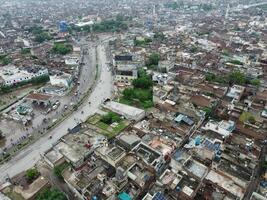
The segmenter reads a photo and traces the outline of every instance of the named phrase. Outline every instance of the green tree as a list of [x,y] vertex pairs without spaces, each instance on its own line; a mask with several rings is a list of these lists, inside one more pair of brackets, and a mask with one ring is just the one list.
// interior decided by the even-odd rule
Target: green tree
[[249,112],[244,112],[240,115],[239,120],[244,123],[247,122],[249,122],[253,124],[254,123],[256,122],[255,117]]
[[236,84],[241,84],[239,85],[245,84],[246,80],[246,78],[244,74],[242,72],[238,71],[233,71],[235,72],[230,73],[228,78],[229,82]]
[[64,193],[59,190],[56,188],[49,188],[51,189],[46,189],[37,195],[36,200],[67,200],[67,198]]
[[26,177],[28,181],[32,181],[38,177],[39,175],[39,173],[37,169],[35,168],[30,168],[32,169],[28,169],[26,172]]
[[198,47],[197,46],[193,46],[190,50],[191,53],[196,53],[198,51]]
[[11,63],[12,61],[10,57],[4,57],[2,60],[2,64],[5,65],[7,65]]
[[162,41],[165,37],[166,36],[162,33],[164,32],[155,32],[154,37],[156,39]]
[[123,92],[123,94],[124,98],[129,100],[133,98],[134,96],[134,89],[130,88],[126,88]]
[[41,32],[43,33],[36,34],[35,37],[35,41],[39,43],[41,43],[47,40],[50,40],[52,38],[49,33],[45,32]]
[[28,54],[32,51],[31,50],[27,48],[23,48],[22,50],[21,48],[21,54]]
[[160,60],[160,55],[157,53],[153,53],[149,56],[147,65],[150,66],[154,65],[158,65],[158,64]]
[[67,54],[71,52],[72,52],[73,48],[72,45],[68,44],[61,43],[57,43],[56,45],[55,43],[52,49],[52,52],[56,54],[66,55]]
[[56,166],[53,168],[53,172],[55,175],[56,176],[61,180],[63,180],[64,179],[62,175],[62,173],[69,165],[69,164],[65,162],[61,164]]
[[112,123],[121,121],[121,120],[120,116],[115,113],[111,112],[108,112],[108,113],[102,116],[100,120],[102,122],[108,124],[112,124]]
[[136,88],[141,88],[146,89],[150,88],[153,84],[152,80],[147,76],[143,76],[145,77],[136,78],[138,79],[133,80],[133,86]]
[[255,86],[260,86],[261,83],[259,79],[253,79],[249,81],[250,83],[251,84]]

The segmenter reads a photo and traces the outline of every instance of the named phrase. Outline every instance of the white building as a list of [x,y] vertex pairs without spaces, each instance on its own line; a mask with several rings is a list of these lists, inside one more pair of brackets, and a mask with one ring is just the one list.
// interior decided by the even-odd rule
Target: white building
[[234,100],[235,101],[239,101],[245,90],[245,87],[237,85],[233,85],[230,89],[226,96]]
[[74,66],[79,64],[79,60],[78,57],[72,56],[73,57],[68,56],[70,57],[66,57],[65,60],[65,64],[68,65]]
[[30,81],[34,78],[37,78],[41,76],[48,76],[48,71],[47,69],[43,67],[37,66],[26,68],[21,69],[14,66],[7,66],[3,68],[0,68],[0,79],[3,85],[11,86],[12,85],[25,81]]
[[235,122],[230,120],[228,121],[223,120],[219,122],[218,122],[211,120],[206,124],[206,125],[201,128],[204,130],[209,130],[214,132],[222,136],[222,138],[226,138],[226,137],[230,136],[235,128]]
[[108,101],[102,105],[104,106],[103,107],[108,109],[118,114],[123,116],[127,119],[132,120],[139,121],[144,118],[146,113],[145,112],[144,110],[131,106],[123,104],[113,101]]
[[56,75],[58,74],[51,76],[50,77],[50,81],[51,85],[62,86],[67,87],[65,88],[69,88],[72,82],[72,76],[70,74],[64,73],[61,75]]

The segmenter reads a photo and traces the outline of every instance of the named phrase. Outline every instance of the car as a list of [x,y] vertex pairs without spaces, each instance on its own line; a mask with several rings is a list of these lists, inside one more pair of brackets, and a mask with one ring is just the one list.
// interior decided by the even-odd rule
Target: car
[[47,108],[49,109],[46,111],[47,114],[51,112],[51,108]]
[[64,105],[64,109],[68,109],[68,106],[66,105]]
[[58,108],[58,104],[57,106],[56,104],[52,106],[52,110],[56,110]]

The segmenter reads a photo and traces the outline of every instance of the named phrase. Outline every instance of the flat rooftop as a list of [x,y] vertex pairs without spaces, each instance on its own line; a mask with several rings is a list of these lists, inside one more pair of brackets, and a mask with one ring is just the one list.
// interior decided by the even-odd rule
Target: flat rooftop
[[244,194],[244,189],[242,188],[234,182],[231,178],[218,173],[213,170],[211,170],[205,178],[207,180],[217,185],[227,191],[241,199],[243,198]]
[[53,97],[50,95],[38,93],[32,93],[26,96],[27,100],[28,99],[40,101],[47,101]]
[[45,156],[50,162],[54,164],[55,163],[62,158],[63,158],[63,155],[59,152],[54,149],[52,149],[46,153]]
[[103,106],[108,109],[114,112],[124,116],[128,119],[135,120],[139,120],[139,119],[144,117],[145,115],[145,111],[141,109],[131,106],[130,106],[116,102],[112,101],[107,101]]
[[62,142],[60,142],[56,145],[54,146],[54,150],[55,149],[61,153],[65,157],[69,160],[74,163],[78,162],[79,160],[83,158],[83,156],[79,153],[75,151],[74,150],[72,147],[65,143],[61,141]]
[[136,154],[139,156],[149,164],[151,164],[157,159],[161,156],[158,152],[152,149],[148,146],[147,146],[142,143],[140,143],[135,149]]
[[123,155],[125,151],[121,148],[119,147],[113,147],[107,154],[112,160],[116,160]]
[[208,168],[204,165],[194,160],[189,159],[185,164],[185,167],[186,169],[197,177],[201,179],[205,175],[208,170]]

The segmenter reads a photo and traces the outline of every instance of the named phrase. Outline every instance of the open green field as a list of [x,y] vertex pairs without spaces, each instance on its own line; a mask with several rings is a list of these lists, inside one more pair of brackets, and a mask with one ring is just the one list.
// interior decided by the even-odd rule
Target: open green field
[[129,125],[129,121],[125,120],[126,119],[121,119],[120,121],[112,123],[113,124],[108,124],[101,121],[102,117],[101,115],[97,114],[95,114],[87,120],[87,124],[88,123],[95,126],[99,132],[100,134],[104,135],[108,138],[112,138],[116,136],[117,135]]

